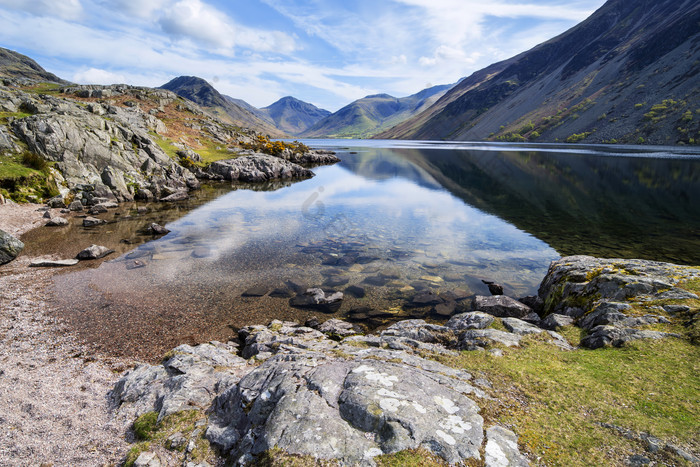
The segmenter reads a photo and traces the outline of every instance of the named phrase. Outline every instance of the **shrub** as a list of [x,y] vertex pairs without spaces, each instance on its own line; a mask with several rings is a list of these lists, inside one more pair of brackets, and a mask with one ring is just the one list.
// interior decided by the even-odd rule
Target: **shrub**
[[38,155],[27,151],[22,154],[22,164],[28,167],[44,172],[48,171],[48,165],[45,159]]

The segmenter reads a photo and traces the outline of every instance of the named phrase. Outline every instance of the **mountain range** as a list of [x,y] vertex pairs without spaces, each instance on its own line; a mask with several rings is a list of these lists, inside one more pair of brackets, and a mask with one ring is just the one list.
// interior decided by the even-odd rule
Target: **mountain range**
[[428,88],[410,96],[398,98],[385,94],[371,95],[353,102],[321,120],[300,135],[305,137],[356,138],[367,138],[386,130],[431,106],[436,101],[449,89],[452,85],[442,85]]
[[382,138],[456,140],[479,140],[613,143],[692,144],[700,140],[700,80],[700,3],[695,0],[609,0],[589,18],[566,32],[528,51],[474,73],[449,91],[431,107],[378,136]]

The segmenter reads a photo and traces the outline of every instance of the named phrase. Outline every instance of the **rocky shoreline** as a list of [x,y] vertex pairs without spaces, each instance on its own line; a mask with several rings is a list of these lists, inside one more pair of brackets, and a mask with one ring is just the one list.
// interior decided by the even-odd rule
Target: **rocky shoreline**
[[[32,258],[22,256],[0,270],[3,293],[3,356],[0,382],[3,422],[20,428],[5,432],[2,444],[15,448],[0,450],[0,463],[16,463],[20,458],[74,465],[95,465],[124,460],[131,465],[200,465],[247,464],[274,451],[338,462],[342,465],[374,465],[378,455],[417,449],[450,464],[477,461],[489,465],[531,465],[532,454],[518,447],[518,436],[513,427],[482,415],[495,396],[487,376],[472,374],[469,368],[456,368],[439,362],[457,358],[463,352],[482,352],[494,359],[536,340],[556,352],[583,352],[587,349],[625,346],[639,339],[698,339],[700,324],[696,295],[683,285],[700,279],[700,269],[642,260],[604,259],[581,256],[567,257],[552,263],[537,296],[518,300],[501,295],[471,297],[470,311],[453,314],[443,325],[416,319],[400,321],[375,334],[364,334],[361,326],[337,319],[299,323],[278,321],[241,328],[236,341],[177,346],[158,365],[140,365],[120,376],[121,372],[137,362],[92,356],[66,330],[60,320],[50,318],[45,290],[54,272],[27,273]],[[671,442],[660,442],[665,454],[692,464],[699,461],[693,453]],[[584,337],[572,345],[568,329],[578,328]],[[7,220],[16,206],[1,206],[0,213]],[[62,394],[62,404],[51,404],[55,391]],[[490,284],[491,293],[502,293],[497,284]],[[47,426],[48,418],[66,421]],[[319,294],[312,288],[306,294],[312,298]],[[24,380],[27,390],[16,389]]]

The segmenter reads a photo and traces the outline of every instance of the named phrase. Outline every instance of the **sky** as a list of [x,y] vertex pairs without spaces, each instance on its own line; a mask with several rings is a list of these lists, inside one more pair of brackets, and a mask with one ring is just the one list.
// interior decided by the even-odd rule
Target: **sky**
[[563,32],[591,15],[605,0],[172,0],[0,0],[0,46],[25,54],[59,77],[81,84],[106,84],[121,83],[157,87],[182,74],[203,77],[222,93],[262,108],[288,94],[332,112],[365,95],[387,93],[400,98],[434,85],[454,83],[480,69],[529,49]]

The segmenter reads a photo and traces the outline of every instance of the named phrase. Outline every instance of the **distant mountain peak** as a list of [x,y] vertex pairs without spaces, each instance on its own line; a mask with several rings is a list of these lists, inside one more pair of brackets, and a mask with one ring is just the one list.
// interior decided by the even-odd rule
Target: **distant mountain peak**
[[330,114],[328,110],[320,109],[312,104],[305,102],[291,96],[285,96],[272,104],[261,109],[275,124],[279,129],[293,135],[297,135],[303,132],[317,122]]
[[48,72],[35,61],[33,59],[14,51],[0,47],[0,78],[21,79],[26,79],[43,82],[51,82],[65,84],[69,84],[69,82],[60,78],[52,73]]

